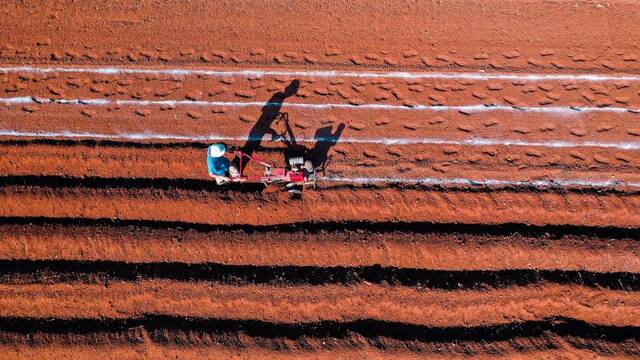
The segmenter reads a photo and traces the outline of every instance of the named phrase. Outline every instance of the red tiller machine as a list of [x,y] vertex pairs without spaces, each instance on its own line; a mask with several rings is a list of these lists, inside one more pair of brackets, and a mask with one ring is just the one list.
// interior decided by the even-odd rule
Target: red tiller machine
[[[318,177],[316,168],[311,161],[303,156],[290,157],[285,166],[280,166],[274,161],[267,162],[254,155],[249,154],[234,148],[229,151],[234,157],[230,160],[223,158],[227,148],[222,144],[210,144],[208,152],[209,158],[210,176],[214,177],[219,185],[230,182],[237,183],[283,184],[291,193],[297,193],[309,186],[315,188]],[[287,113],[279,113],[274,125],[284,128],[280,133],[274,131],[274,137],[279,138],[288,146],[295,146],[295,138],[289,124]],[[251,169],[247,170],[247,165],[252,163],[264,168],[261,175],[255,175],[258,171]],[[218,162],[221,169],[210,169],[216,167]],[[300,151],[299,154],[306,154],[306,151]],[[324,166],[320,169],[324,171]]]
[[[239,150],[235,149],[230,150],[234,157],[230,161],[222,156],[225,154],[225,148],[223,144],[214,144],[209,147],[209,158],[208,160],[213,168],[209,170],[210,176],[214,178],[219,185],[227,183],[262,183],[266,185],[271,184],[284,184],[287,189],[293,193],[298,193],[305,188],[309,186],[316,187],[317,175],[316,170],[313,166],[311,161],[307,160],[305,161],[304,157],[294,157],[289,159],[288,165],[283,167],[278,165],[275,161],[268,162]],[[253,163],[263,167],[262,175],[245,175],[247,164]]]
[[[279,167],[275,161],[268,163],[255,156],[251,156],[239,150],[233,150],[234,158],[238,159],[239,166],[236,173],[232,174],[231,170],[229,176],[231,182],[260,182],[265,184],[278,183],[284,184],[288,187],[293,187],[293,185],[310,186],[316,187],[317,175],[315,169],[310,161],[305,161],[303,157],[297,157],[289,159],[289,165],[284,167]],[[251,161],[264,167],[264,173],[260,176],[243,176],[246,164]]]

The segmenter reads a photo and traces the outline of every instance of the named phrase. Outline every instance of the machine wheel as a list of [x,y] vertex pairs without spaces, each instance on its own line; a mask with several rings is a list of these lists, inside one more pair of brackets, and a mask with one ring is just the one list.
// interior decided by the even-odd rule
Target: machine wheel
[[303,168],[304,169],[309,173],[311,173],[315,170],[311,161],[310,160],[306,160],[304,163]]
[[235,166],[231,165],[228,170],[229,174],[231,178],[239,177],[240,175],[239,171],[238,170]]
[[302,191],[298,189],[289,189],[288,191],[292,199],[302,199]]

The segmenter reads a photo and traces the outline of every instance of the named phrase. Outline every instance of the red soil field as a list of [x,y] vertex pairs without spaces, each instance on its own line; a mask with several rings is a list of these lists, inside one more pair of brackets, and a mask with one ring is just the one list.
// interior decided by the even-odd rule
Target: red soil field
[[[388,1],[157,2],[14,2],[0,8],[0,298],[0,359],[270,358],[529,359],[637,358],[640,354],[640,52],[640,8],[635,2],[575,1],[392,2]],[[277,185],[237,184],[219,186],[206,175],[205,149],[215,141],[235,148],[252,143],[259,158],[282,163],[290,152],[302,152],[324,164],[316,189],[306,189],[298,199]]]

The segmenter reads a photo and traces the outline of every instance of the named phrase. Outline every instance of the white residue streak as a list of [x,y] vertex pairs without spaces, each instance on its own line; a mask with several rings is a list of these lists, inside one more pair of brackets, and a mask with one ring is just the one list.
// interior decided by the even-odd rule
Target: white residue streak
[[[463,139],[423,138],[362,138],[340,137],[337,141],[332,138],[310,138],[300,137],[295,140],[300,143],[333,142],[351,144],[411,145],[449,145],[472,146],[516,146],[558,148],[592,147],[611,148],[622,150],[640,150],[640,142],[607,142],[585,141],[578,142],[560,141],[528,141],[513,139],[505,139],[474,137]],[[199,142],[204,141],[235,141],[242,142],[250,140],[255,141],[270,141],[260,137],[251,139],[246,136],[227,136],[215,134],[203,135],[164,134],[151,132],[135,133],[118,133],[110,134],[104,133],[64,131],[56,132],[32,132],[4,129],[0,129],[0,136],[51,138],[76,138],[118,140],[166,140]]]
[[19,67],[0,67],[0,72],[29,73],[90,73],[106,75],[140,74],[176,76],[184,76],[203,75],[215,77],[258,77],[273,76],[319,78],[348,77],[363,78],[383,78],[474,80],[565,81],[601,82],[608,81],[640,81],[640,76],[631,74],[560,74],[538,73],[498,73],[476,72],[441,72],[437,71],[421,72],[383,72],[351,71],[336,71],[314,70],[305,71],[297,70],[263,70],[255,69],[234,71],[230,70],[213,70],[182,68],[164,68],[160,69],[146,68],[106,67],[59,67],[37,66],[21,66]]
[[625,187],[637,188],[640,187],[640,182],[627,182],[616,180],[600,180],[566,179],[532,180],[533,181],[519,180],[479,179],[457,178],[410,178],[388,177],[330,177],[321,178],[325,181],[364,184],[387,183],[410,184],[441,185],[487,186],[505,186],[528,187],[540,187],[563,188],[581,187],[602,188]]

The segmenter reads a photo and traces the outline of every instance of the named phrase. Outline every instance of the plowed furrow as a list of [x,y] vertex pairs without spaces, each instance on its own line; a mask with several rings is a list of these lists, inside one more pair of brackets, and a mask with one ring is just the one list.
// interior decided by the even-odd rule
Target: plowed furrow
[[379,265],[365,266],[346,265],[331,267],[297,266],[269,266],[231,265],[211,263],[200,263],[196,264],[168,262],[140,263],[132,263],[109,261],[73,261],[57,260],[0,260],[0,281],[7,285],[20,285],[61,282],[66,283],[78,282],[87,284],[142,280],[205,281],[226,285],[302,286],[309,285],[346,285],[369,284],[403,286],[424,290],[463,290],[504,289],[511,287],[533,287],[551,284],[566,286],[581,286],[599,289],[635,291],[640,290],[640,282],[636,273],[621,272],[617,273],[605,272],[518,269],[492,271],[484,270],[458,271],[383,267]]
[[189,264],[212,263],[231,265],[278,266],[315,266],[324,267],[347,266],[359,267],[379,265],[385,267],[444,270],[497,270],[514,269],[607,272],[623,272],[640,273],[636,230],[604,229],[585,227],[533,227],[512,225],[502,226],[407,223],[317,223],[299,223],[292,226],[258,227],[209,226],[201,224],[152,221],[126,221],[42,218],[3,218],[0,227],[0,258],[18,260],[70,260],[145,263],[174,262]]
[[69,179],[53,177],[5,178],[0,191],[0,200],[5,206],[0,209],[0,217],[36,217],[73,218],[176,221],[212,224],[248,224],[263,225],[313,221],[403,221],[407,222],[519,223],[535,225],[557,224],[599,226],[638,227],[639,222],[640,200],[635,192],[606,192],[599,190],[568,191],[529,187],[530,193],[509,187],[494,189],[483,185],[448,188],[424,186],[399,188],[395,186],[334,186],[304,193],[304,201],[291,199],[287,193],[276,191],[263,192],[260,186],[244,186],[220,188],[208,181],[184,181],[137,179]]
[[135,318],[148,314],[208,318],[254,320],[282,323],[311,323],[319,321],[351,321],[369,319],[435,327],[457,326],[462,327],[494,325],[528,321],[538,321],[550,317],[567,317],[595,324],[613,326],[640,326],[640,294],[633,292],[593,289],[577,286],[546,285],[489,290],[442,291],[390,286],[361,284],[350,286],[331,285],[278,287],[261,285],[235,286],[196,281],[182,282],[163,280],[140,280],[133,282],[114,281],[96,284],[69,283],[10,285],[0,285],[0,316],[8,317],[60,318],[64,319],[81,318],[99,319],[104,317],[118,319]]
[[107,354],[132,357],[134,351],[151,356],[188,355],[200,358],[230,354],[241,357],[265,356],[279,358],[326,358],[330,356],[363,356],[375,358],[392,356],[404,359],[466,357],[471,355],[481,358],[488,358],[497,355],[508,358],[537,358],[541,356],[563,356],[568,350],[577,356],[612,356],[616,358],[631,358],[639,353],[637,329],[633,327],[612,327],[591,325],[572,319],[550,319],[485,327],[454,327],[436,328],[367,320],[343,323],[333,322],[292,325],[252,321],[228,321],[159,316],[146,316],[139,319],[114,320],[72,319],[67,320],[53,319],[47,321],[33,318],[2,318],[0,338],[5,347],[11,346],[20,354],[36,354],[46,349],[56,355],[73,352],[75,357],[87,356],[89,347],[102,350]]
[[[102,358],[122,360],[139,359],[144,355],[150,358],[184,358],[200,360],[207,360],[213,358],[228,358],[251,359],[261,358],[276,359],[317,359],[354,358],[363,357],[367,359],[385,359],[391,357],[402,360],[413,359],[463,359],[468,358],[471,352],[476,359],[488,359],[500,348],[500,359],[538,359],[547,357],[556,358],[562,358],[569,349],[576,358],[585,358],[597,356],[601,358],[626,359],[635,359],[634,355],[627,355],[624,346],[602,342],[588,341],[589,346],[607,349],[602,351],[596,351],[584,350],[582,343],[579,349],[571,349],[567,347],[563,350],[528,350],[524,353],[517,353],[514,349],[523,349],[522,345],[504,345],[500,346],[494,343],[478,346],[479,351],[468,351],[471,346],[464,346],[460,352],[455,348],[450,349],[442,344],[438,344],[430,347],[424,346],[419,353],[399,350],[385,351],[362,346],[357,349],[350,350],[344,349],[286,351],[268,350],[261,348],[244,347],[240,350],[230,347],[217,346],[192,348],[186,347],[172,347],[156,346],[151,344],[111,346],[81,346],[77,345],[28,347],[0,346],[0,350],[12,354],[15,359],[32,359],[45,357],[51,359],[94,359],[97,350]],[[282,348],[281,341],[272,347]],[[557,344],[564,344],[559,339]],[[460,347],[458,341],[456,347]],[[309,347],[305,344],[305,350]],[[444,355],[446,349],[448,353]]]
[[[613,179],[623,182],[640,183],[637,169],[640,165],[640,152],[591,147],[582,147],[578,150],[564,148],[552,149],[542,152],[534,148],[521,146],[447,146],[416,144],[391,146],[378,144],[340,144],[337,152],[330,144],[326,153],[314,152],[315,147],[309,144],[302,145],[294,149],[289,149],[281,143],[267,143],[254,154],[264,160],[284,164],[287,157],[304,154],[315,164],[324,166],[323,176],[333,177],[418,179],[423,178],[445,179],[450,178],[466,178],[474,180],[492,179],[510,181],[529,181],[539,179],[555,179],[599,182]],[[205,156],[206,145],[201,143],[125,143],[115,142],[95,143],[79,141],[45,143],[25,141],[8,141],[0,145],[0,173],[6,176],[59,175],[82,177],[156,178],[177,179],[207,179]],[[251,164],[247,172],[259,172],[262,168]],[[596,160],[597,165],[588,164],[585,153]],[[226,142],[231,146],[242,146],[241,142]]]

